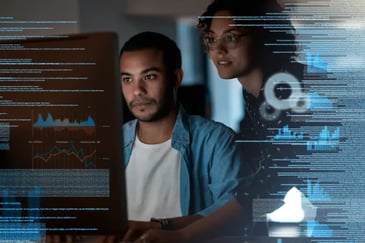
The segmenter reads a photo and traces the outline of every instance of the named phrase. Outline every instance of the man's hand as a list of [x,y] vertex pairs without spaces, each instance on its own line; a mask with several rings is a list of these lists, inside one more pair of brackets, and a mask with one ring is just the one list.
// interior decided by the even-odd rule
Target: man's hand
[[185,234],[183,230],[171,230],[173,231],[167,230],[155,229],[152,229],[148,230],[134,241],[132,242],[137,243],[171,243],[171,242],[175,243],[192,242],[188,240],[188,236]]
[[67,235],[63,237],[59,235],[47,235],[46,238],[46,243],[95,243],[113,243],[117,240],[115,236],[107,235],[99,235],[79,236],[75,236]]
[[129,221],[128,224],[128,230],[124,237],[123,238],[122,242],[133,242],[140,237],[149,230],[152,229],[160,229],[161,227],[160,223],[158,222],[147,222],[133,221]]
[[64,242],[69,243],[76,242],[80,240],[81,236],[79,236],[67,235],[62,237],[61,235],[47,235],[46,238],[46,243],[57,243]]

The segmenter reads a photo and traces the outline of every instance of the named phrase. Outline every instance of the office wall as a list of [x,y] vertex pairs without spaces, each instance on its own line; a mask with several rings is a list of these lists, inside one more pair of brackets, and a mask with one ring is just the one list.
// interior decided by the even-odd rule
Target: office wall
[[176,38],[176,30],[175,19],[170,16],[157,16],[153,15],[149,16],[140,16],[128,13],[127,2],[123,0],[110,0],[106,1],[94,0],[79,0],[79,18],[80,32],[108,31],[112,31],[117,33],[119,37],[120,46],[131,36],[139,32],[148,30],[162,32],[174,39]]
[[106,1],[94,0],[54,0],[50,1],[46,0],[1,0],[0,5],[0,17],[2,22],[0,35],[3,40],[7,36],[40,36],[91,32],[104,31],[112,31],[117,33],[120,40],[120,44],[124,43],[128,37],[138,32],[146,30],[159,31],[165,33],[172,38],[176,38],[176,29],[174,16],[158,16],[154,15],[148,16],[138,16],[127,13],[126,0],[110,0]]

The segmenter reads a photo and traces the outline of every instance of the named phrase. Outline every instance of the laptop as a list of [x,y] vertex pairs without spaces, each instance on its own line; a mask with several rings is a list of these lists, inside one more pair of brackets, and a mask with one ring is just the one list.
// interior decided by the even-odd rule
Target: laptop
[[122,141],[122,102],[119,79],[118,40],[116,34],[110,32],[55,36],[33,39],[19,39],[0,42],[0,209],[0,240],[38,240],[46,234],[122,234],[127,226],[125,188]]

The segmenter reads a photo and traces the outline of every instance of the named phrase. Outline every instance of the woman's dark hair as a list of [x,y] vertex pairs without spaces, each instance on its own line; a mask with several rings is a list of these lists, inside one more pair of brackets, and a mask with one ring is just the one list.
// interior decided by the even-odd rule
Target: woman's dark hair
[[142,32],[133,36],[128,40],[125,43],[121,49],[119,58],[126,51],[136,51],[146,49],[153,49],[160,50],[163,55],[163,60],[166,70],[169,75],[173,74],[176,69],[180,69],[182,64],[181,53],[180,49],[177,46],[175,42],[166,36],[160,33],[145,31],[147,32]]
[[278,4],[276,0],[214,0],[207,8],[205,12],[199,17],[198,29],[204,33],[208,32],[214,15],[219,11],[224,10],[229,11],[232,16],[234,22],[239,26],[241,25],[246,27],[252,29],[252,35],[255,41],[255,54],[258,64],[262,66],[276,68],[291,63],[297,49],[295,39],[294,28],[288,16],[282,7]]

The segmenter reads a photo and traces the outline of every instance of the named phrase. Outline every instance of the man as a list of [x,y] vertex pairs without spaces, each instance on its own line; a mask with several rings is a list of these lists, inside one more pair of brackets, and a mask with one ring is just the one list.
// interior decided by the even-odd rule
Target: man
[[[124,154],[126,166],[127,202],[130,228],[122,241],[138,239],[143,242],[148,242],[152,233],[151,229],[175,230],[175,235],[182,241],[191,241],[188,234],[177,234],[178,230],[212,213],[233,199],[240,180],[240,160],[234,142],[234,132],[222,124],[199,117],[188,115],[178,103],[176,98],[177,90],[182,81],[183,73],[181,66],[181,54],[175,43],[164,35],[152,32],[144,32],[134,36],[125,43],[120,54],[120,67],[122,91],[128,108],[136,118],[124,125]],[[165,233],[162,238],[154,238],[152,242],[172,242],[175,238],[168,238]]]

